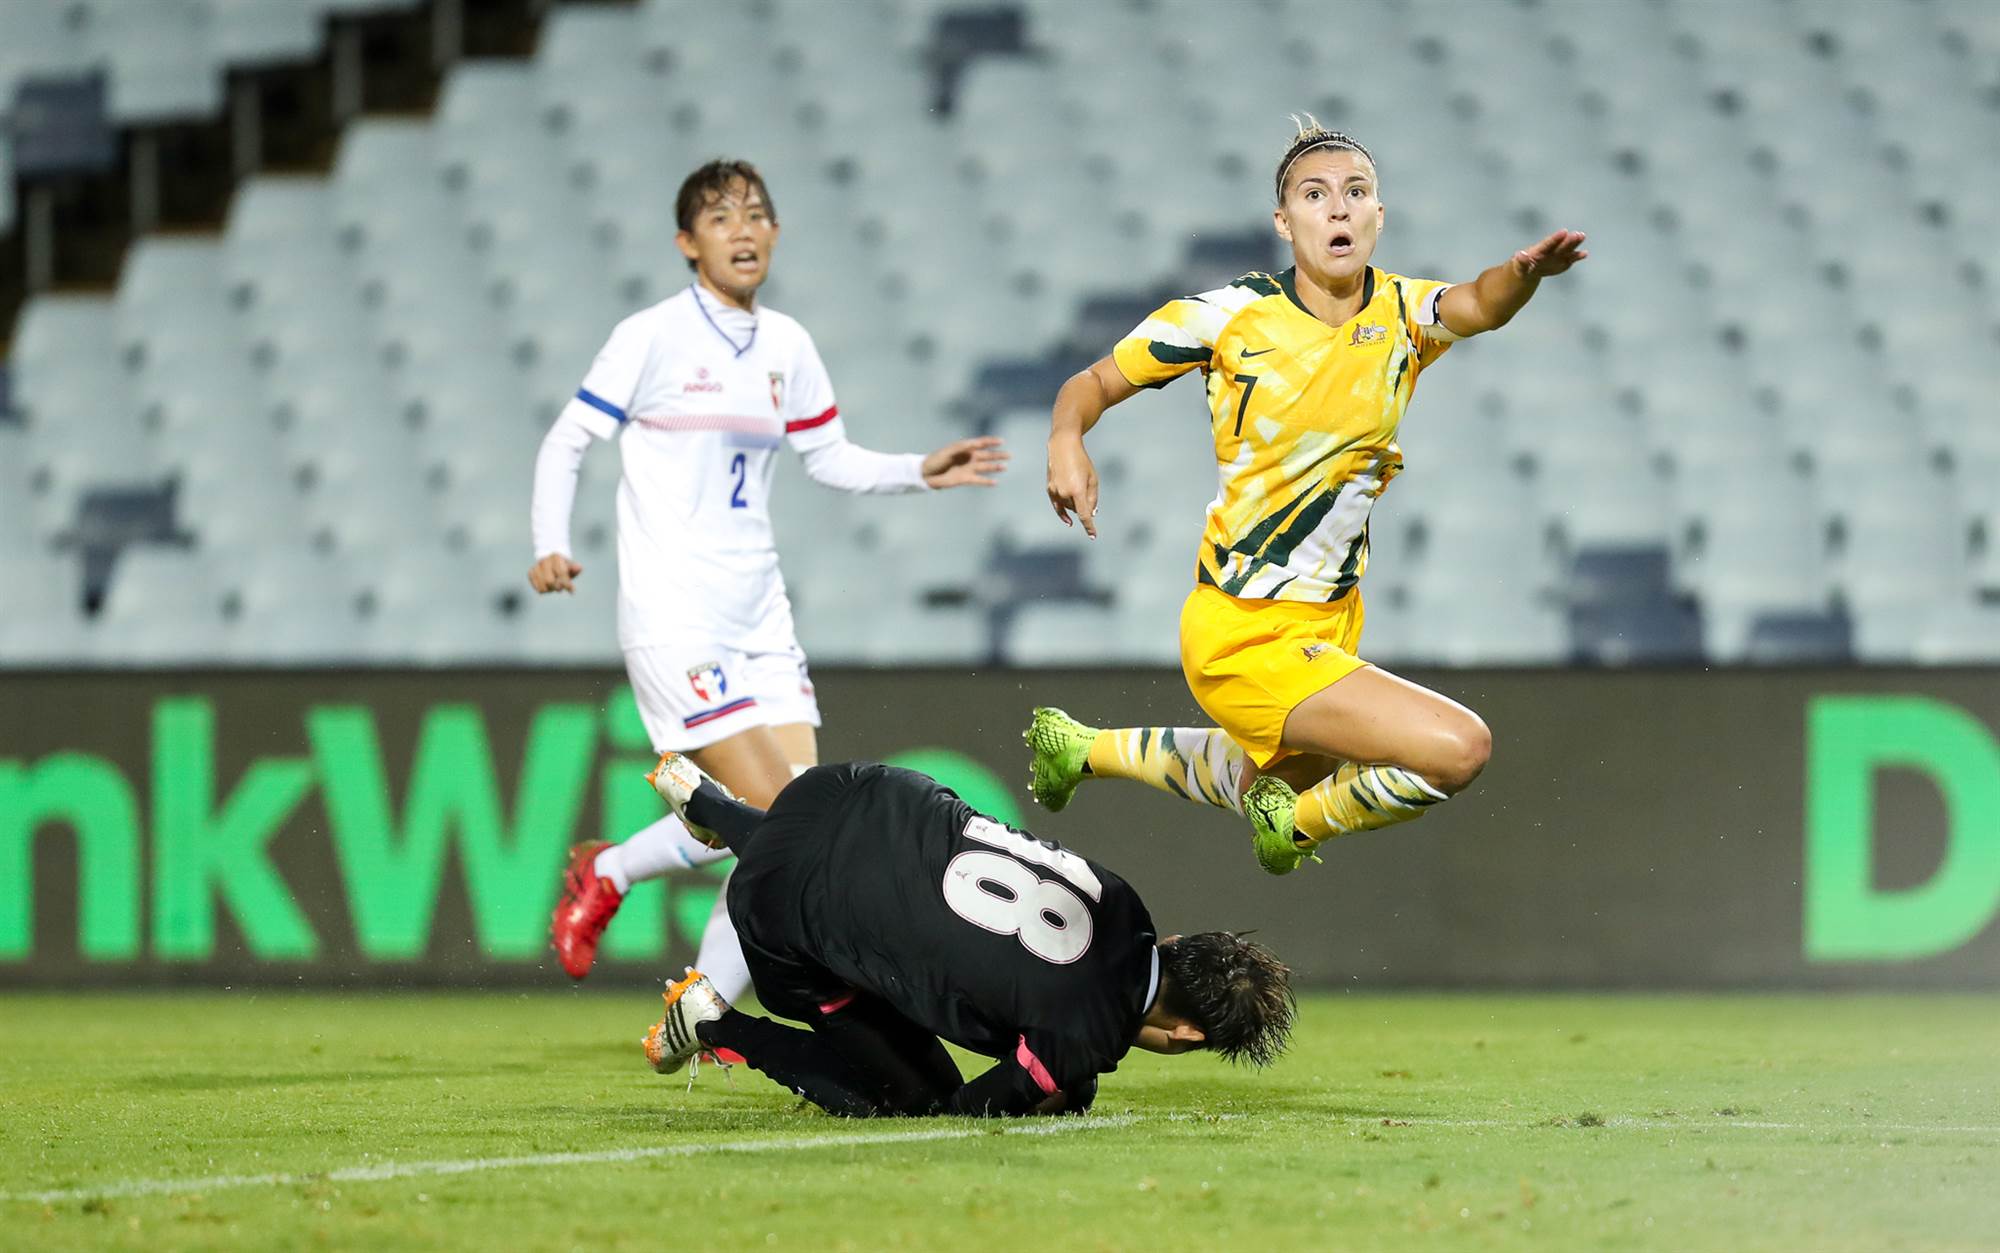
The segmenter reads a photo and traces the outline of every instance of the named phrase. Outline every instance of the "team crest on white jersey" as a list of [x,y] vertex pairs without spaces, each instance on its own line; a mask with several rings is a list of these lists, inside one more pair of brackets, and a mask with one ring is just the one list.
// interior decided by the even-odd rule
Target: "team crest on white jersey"
[[688,669],[687,674],[691,689],[700,701],[709,702],[720,699],[728,691],[725,674],[719,663],[711,662]]
[[774,411],[782,412],[782,403],[784,376],[782,372],[774,371],[767,373],[770,385],[770,393],[773,405]]

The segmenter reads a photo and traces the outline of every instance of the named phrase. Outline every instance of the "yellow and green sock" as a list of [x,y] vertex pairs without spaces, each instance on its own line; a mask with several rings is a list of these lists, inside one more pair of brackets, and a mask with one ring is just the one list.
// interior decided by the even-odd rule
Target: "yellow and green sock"
[[1133,779],[1180,797],[1240,813],[1242,782],[1247,759],[1242,749],[1221,729],[1149,727],[1104,730],[1096,736],[1089,749],[1088,768],[1093,776]]
[[1431,806],[1448,797],[1415,773],[1398,766],[1345,763],[1326,779],[1299,795],[1294,818],[1296,835],[1317,843],[1339,835],[1383,828],[1418,817]]

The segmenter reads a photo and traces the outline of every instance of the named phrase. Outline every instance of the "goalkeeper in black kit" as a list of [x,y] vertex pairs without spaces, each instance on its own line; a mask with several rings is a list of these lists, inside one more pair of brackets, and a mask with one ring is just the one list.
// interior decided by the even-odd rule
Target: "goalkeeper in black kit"
[[[722,1048],[827,1111],[844,1117],[1082,1113],[1095,1097],[1097,1081],[1134,1046],[1169,1055],[1204,1049],[1263,1066],[1283,1051],[1295,1010],[1288,969],[1266,949],[1230,932],[1160,937],[1136,892],[1117,875],[1078,854],[980,815],[948,789],[920,773],[868,762],[817,767],[800,774],[764,812],[736,801],[684,756],[668,752],[649,778],[697,837],[736,852],[727,902],[762,1006],[811,1028],[805,1031],[731,1008],[696,970],[666,989],[666,1014],[644,1039],[648,1060],[665,1073]],[[996,1059],[994,1066],[967,1082],[942,1042]]]

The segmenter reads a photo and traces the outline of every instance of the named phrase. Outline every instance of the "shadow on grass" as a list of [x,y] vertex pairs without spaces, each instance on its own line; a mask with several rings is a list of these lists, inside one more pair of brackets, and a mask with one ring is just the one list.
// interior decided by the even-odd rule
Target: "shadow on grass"
[[149,1092],[176,1091],[186,1092],[324,1085],[346,1085],[430,1079],[450,1079],[506,1073],[543,1073],[543,1068],[525,1062],[502,1062],[470,1066],[444,1067],[409,1067],[390,1069],[335,1069],[304,1071],[247,1073],[215,1072],[185,1072],[136,1076],[123,1081],[124,1088]]
[[783,1133],[811,1129],[847,1127],[879,1122],[908,1120],[844,1120],[800,1104],[785,1093],[785,1103],[770,1101],[731,1109],[667,1107],[650,1100],[584,1107],[569,1105],[546,1105],[522,1113],[559,1119],[571,1127],[608,1132],[655,1131],[668,1136],[718,1133],[741,1134]]

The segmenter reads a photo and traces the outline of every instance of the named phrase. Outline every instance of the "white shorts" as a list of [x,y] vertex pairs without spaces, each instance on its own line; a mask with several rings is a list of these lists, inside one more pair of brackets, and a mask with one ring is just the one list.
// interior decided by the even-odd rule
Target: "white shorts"
[[750,728],[802,723],[818,728],[821,719],[803,651],[795,643],[780,651],[748,653],[725,645],[698,643],[626,649],[626,664],[637,706],[656,751],[689,752],[719,742]]

